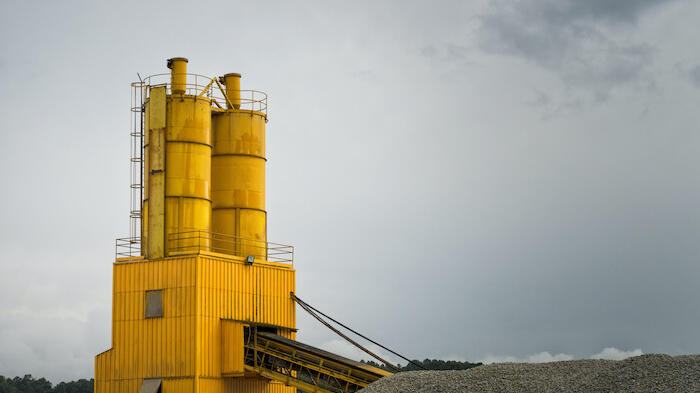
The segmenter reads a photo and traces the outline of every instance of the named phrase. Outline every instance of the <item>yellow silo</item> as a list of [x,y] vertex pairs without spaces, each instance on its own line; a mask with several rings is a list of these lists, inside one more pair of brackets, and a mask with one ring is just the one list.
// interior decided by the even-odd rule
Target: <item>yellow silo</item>
[[[165,256],[172,252],[185,251],[194,247],[209,249],[209,238],[200,234],[211,232],[211,104],[209,98],[197,96],[195,86],[188,88],[186,80],[187,58],[168,59],[168,67],[172,70],[170,92],[165,85],[152,87],[145,103],[145,188],[143,236],[146,256],[153,258]],[[190,88],[192,94],[187,94]]]
[[224,82],[227,99],[227,110],[213,114],[212,125],[213,143],[212,166],[212,230],[215,234],[213,241],[213,250],[245,257],[252,256],[267,259],[267,222],[265,206],[265,129],[266,115],[253,106],[241,110],[240,74],[230,73],[220,79]]
[[[263,329],[290,339],[295,339],[295,306],[290,294],[294,291],[293,247],[277,247],[275,262],[267,259],[264,193],[265,95],[261,93],[260,100],[247,101],[240,96],[240,85],[229,80],[224,88],[217,80],[187,72],[187,58],[168,59],[169,75],[160,74],[148,77],[138,85],[143,99],[143,189],[141,249],[139,255],[130,252],[134,240],[129,239],[129,253],[119,253],[119,242],[113,275],[112,346],[95,358],[95,393],[235,393],[293,393],[297,390],[283,383],[243,369],[243,329]],[[212,231],[212,188],[216,193],[217,229]],[[217,123],[217,147],[212,149],[212,119]],[[212,240],[218,240],[218,247],[212,247]],[[212,172],[216,173],[216,185],[212,180]]]

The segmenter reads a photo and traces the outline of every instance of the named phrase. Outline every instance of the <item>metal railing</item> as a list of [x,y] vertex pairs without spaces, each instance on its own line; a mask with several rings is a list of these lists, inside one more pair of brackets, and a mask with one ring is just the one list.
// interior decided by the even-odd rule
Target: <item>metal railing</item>
[[[239,256],[246,258],[251,257],[272,262],[293,264],[294,258],[294,246],[258,240],[242,238],[235,236],[204,231],[187,231],[169,234],[166,243],[167,253],[196,253],[200,251],[208,251]],[[141,255],[141,237],[116,238],[115,249],[116,258],[136,257]]]
[[209,251],[246,257],[252,256],[266,261],[286,263],[293,263],[294,251],[293,246],[259,240],[243,238],[229,235],[204,231],[188,231],[186,232],[173,233],[168,235],[167,244],[168,252],[197,252],[201,250]]
[[[240,99],[236,99],[237,103],[240,103],[240,109],[260,112],[267,115],[267,94],[261,91],[253,90],[239,90]],[[232,96],[228,98],[220,88],[214,88],[212,85],[212,91],[209,97],[211,99],[213,104],[222,109],[227,107],[227,98],[233,100]]]
[[[225,88],[216,80],[203,75],[186,73],[185,95],[194,95],[204,97],[211,100],[211,105],[221,109],[227,108],[227,102],[233,102],[233,97],[226,97]],[[267,116],[268,101],[267,94],[261,91],[253,90],[239,90],[240,98],[235,100],[236,105],[240,104],[240,109],[260,112]],[[141,83],[143,103],[149,98],[150,87],[161,86],[166,86],[166,94],[172,94],[171,87],[171,73],[163,73],[161,74],[156,74],[145,77]]]
[[[211,91],[212,82],[212,78],[198,74],[186,74],[185,93],[187,95],[198,95],[203,92],[205,97],[209,98],[210,97],[206,94]],[[144,89],[143,93],[144,101],[149,97],[151,87],[162,86],[166,86],[166,94],[172,94],[171,87],[171,73],[161,73],[148,76],[143,79],[143,83]]]

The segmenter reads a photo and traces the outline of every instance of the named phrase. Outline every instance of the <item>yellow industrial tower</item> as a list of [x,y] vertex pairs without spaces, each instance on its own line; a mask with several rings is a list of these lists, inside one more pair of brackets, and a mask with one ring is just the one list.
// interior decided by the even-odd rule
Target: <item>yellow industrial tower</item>
[[240,74],[231,73],[217,79],[187,73],[187,58],[171,58],[167,63],[170,73],[154,75],[133,84],[136,104],[131,106],[138,119],[131,134],[134,139],[132,182],[132,218],[137,224],[131,238],[117,239],[117,257],[113,266],[112,347],[95,358],[95,393],[225,393],[295,392],[297,387],[320,392],[352,392],[388,373],[296,342],[293,247],[268,242],[265,203],[265,127],[267,120],[267,96],[262,92],[240,89]]

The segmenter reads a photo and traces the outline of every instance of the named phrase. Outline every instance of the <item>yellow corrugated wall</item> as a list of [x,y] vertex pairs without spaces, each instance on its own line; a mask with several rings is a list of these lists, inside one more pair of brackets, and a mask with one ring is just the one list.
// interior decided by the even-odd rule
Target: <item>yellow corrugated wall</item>
[[220,377],[222,371],[221,328],[221,319],[249,321],[286,327],[295,329],[295,305],[289,293],[294,291],[295,271],[290,268],[273,267],[260,264],[248,265],[239,260],[200,255],[198,296],[201,328],[199,336],[199,375],[210,377]]
[[[95,393],[138,393],[143,378],[174,378],[190,377],[195,374],[196,278],[196,256],[192,256],[114,263],[113,300],[113,348],[97,356],[95,365],[96,375]],[[163,318],[145,318],[145,294],[146,290],[162,290]],[[173,383],[169,393],[175,392],[183,386],[183,382]],[[182,393],[194,391],[186,388]],[[188,386],[193,387],[191,380]]]
[[233,377],[229,378],[200,378],[198,391],[204,393],[295,393],[296,389],[275,381],[271,381],[263,378],[249,377]]
[[[295,307],[290,295],[294,288],[294,269],[259,263],[248,265],[239,259],[202,255],[187,256],[119,262],[114,264],[113,305],[113,348],[97,356],[95,360],[95,393],[138,393],[143,378],[165,378],[163,393],[190,393],[194,391],[194,375],[213,379],[201,379],[197,391],[210,393],[209,387],[217,385],[220,392],[246,391],[261,393],[291,393],[291,389],[275,383],[261,385],[265,380],[245,378],[238,382],[230,382],[229,378],[221,379],[222,365],[222,319],[239,320],[270,324],[294,329],[295,325]],[[145,318],[145,292],[149,290],[162,290],[163,318]],[[282,330],[280,334],[294,339],[294,331]]]
[[[115,307],[113,311],[115,323],[115,340],[118,345],[114,348],[116,360],[114,378],[143,378],[170,377],[194,375],[195,325],[195,278],[196,256],[181,258],[172,258],[122,264],[118,264],[115,270]],[[145,290],[163,290],[163,318],[144,318]]]

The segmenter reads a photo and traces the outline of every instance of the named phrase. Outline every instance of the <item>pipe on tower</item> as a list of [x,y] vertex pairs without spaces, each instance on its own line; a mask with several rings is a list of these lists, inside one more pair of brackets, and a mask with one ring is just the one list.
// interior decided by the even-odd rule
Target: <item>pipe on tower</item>
[[186,90],[186,83],[187,67],[188,59],[183,57],[175,57],[167,60],[167,66],[171,71],[171,88],[172,94],[179,95],[185,94]]
[[[240,86],[241,74],[237,73],[229,73],[220,78],[226,89],[226,94],[228,98],[234,109],[240,109],[241,101],[241,93]],[[227,104],[227,105],[231,110],[231,105]]]

